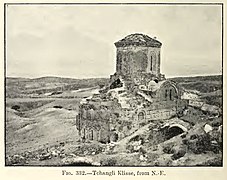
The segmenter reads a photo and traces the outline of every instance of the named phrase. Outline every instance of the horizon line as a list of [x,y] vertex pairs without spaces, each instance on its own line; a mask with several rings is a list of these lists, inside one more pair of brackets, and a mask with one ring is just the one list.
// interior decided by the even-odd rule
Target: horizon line
[[[63,76],[47,75],[45,76],[29,77],[13,76],[5,76],[5,78],[26,79],[33,79],[48,78],[61,78],[76,79],[99,79],[104,78],[108,79],[110,77],[81,77],[79,78],[75,77]],[[190,75],[192,76],[188,75],[167,76],[164,78],[174,78],[189,77],[194,77],[209,76],[223,76],[223,74],[221,73],[219,74],[203,74],[205,75],[200,74]]]

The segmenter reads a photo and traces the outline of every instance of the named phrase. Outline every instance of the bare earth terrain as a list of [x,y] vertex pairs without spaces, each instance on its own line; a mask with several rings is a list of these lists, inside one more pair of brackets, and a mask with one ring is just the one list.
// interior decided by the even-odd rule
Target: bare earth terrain
[[[163,138],[161,131],[163,123],[162,121],[154,122],[145,125],[129,136],[115,143],[105,144],[88,141],[84,143],[80,143],[76,125],[76,117],[78,113],[78,109],[81,99],[91,96],[101,88],[108,83],[108,79],[88,79],[82,80],[66,78],[48,77],[34,79],[16,78],[6,78],[6,108],[5,106],[6,118],[5,120],[6,138],[5,146],[6,150],[6,165],[19,165],[70,166],[74,165],[115,166],[222,166],[222,152],[223,148],[222,141],[222,98],[222,76],[202,76],[197,77],[172,78],[172,80],[180,84],[184,90],[184,97],[201,101],[207,105],[206,109],[199,110],[195,108],[194,114],[189,118],[182,118],[190,128],[188,132],[169,138]],[[155,137],[150,136],[156,128],[158,130]],[[177,121],[179,117],[175,117],[167,121]],[[196,113],[201,110],[202,114]],[[217,116],[217,107],[219,112]]]

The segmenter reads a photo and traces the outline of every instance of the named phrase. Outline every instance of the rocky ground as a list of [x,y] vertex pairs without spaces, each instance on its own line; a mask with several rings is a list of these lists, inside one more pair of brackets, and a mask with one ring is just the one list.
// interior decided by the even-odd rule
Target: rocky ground
[[[212,123],[216,120],[213,119],[210,123],[202,123],[197,124],[189,131],[166,140],[161,129],[154,133],[154,128],[161,126],[160,122],[148,124],[129,136],[116,143],[104,144],[96,142],[90,142],[82,143],[78,140],[64,141],[53,144],[55,145],[46,144],[40,147],[36,150],[27,150],[20,153],[15,153],[6,157],[6,164],[11,165],[23,165],[68,166],[80,165],[91,166],[222,166],[222,130],[218,123],[219,122],[216,118],[217,123]],[[207,124],[212,128],[208,130],[205,128]]]
[[[18,98],[18,92],[8,92],[11,96],[6,97],[6,142],[5,146],[6,154],[6,165],[21,166],[27,165],[32,166],[110,166],[221,166],[223,153],[222,132],[222,115],[214,116],[207,114],[201,118],[197,117],[187,122],[190,127],[188,131],[172,137],[167,137],[164,126],[167,122],[159,121],[150,123],[142,127],[132,134],[116,143],[104,144],[96,142],[90,142],[80,143],[75,121],[78,110],[79,103],[82,97],[87,97],[97,90],[96,88],[88,88],[78,89],[79,85],[77,83],[77,89],[68,90],[60,93],[56,92],[56,87],[49,83],[53,89],[48,87],[48,90],[42,89],[36,81],[36,84],[29,81],[29,86],[33,87],[27,90],[25,87],[21,88],[27,91],[22,93]],[[222,108],[221,100],[223,95],[219,93],[203,92],[197,92],[198,88],[192,97],[202,97],[206,103],[214,102],[213,104]],[[15,90],[18,79],[13,79],[8,86],[8,91],[12,88]],[[26,93],[35,91],[35,85],[38,86],[39,92],[41,88],[43,94],[27,95]],[[188,82],[181,82],[190,85],[189,96],[192,91],[192,81]],[[214,92],[219,92],[217,80],[216,79]],[[176,117],[172,121],[185,121],[184,118]],[[215,80],[209,78],[209,86],[212,90],[210,82]],[[63,85],[55,81],[59,87]],[[22,80],[25,85],[27,80]]]

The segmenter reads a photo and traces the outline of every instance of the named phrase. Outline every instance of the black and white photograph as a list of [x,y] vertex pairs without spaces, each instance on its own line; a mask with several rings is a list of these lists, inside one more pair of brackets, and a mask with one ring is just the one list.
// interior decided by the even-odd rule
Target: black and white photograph
[[[188,4],[160,3],[58,3],[30,3],[26,4],[14,3],[6,3],[4,7],[5,21],[4,28],[5,42],[4,46],[5,54],[5,117],[4,121],[5,131],[5,166],[59,167],[64,166],[129,167],[223,167],[223,4],[213,3]],[[108,172],[99,170],[100,175],[108,175]]]

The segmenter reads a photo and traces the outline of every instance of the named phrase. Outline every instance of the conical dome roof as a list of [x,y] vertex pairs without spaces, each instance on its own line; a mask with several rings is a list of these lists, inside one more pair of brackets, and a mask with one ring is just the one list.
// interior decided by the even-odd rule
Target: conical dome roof
[[147,35],[142,34],[138,33],[133,34],[129,35],[115,43],[115,46],[118,47],[124,47],[132,45],[135,46],[152,47],[161,47],[162,43],[155,39],[150,37]]

